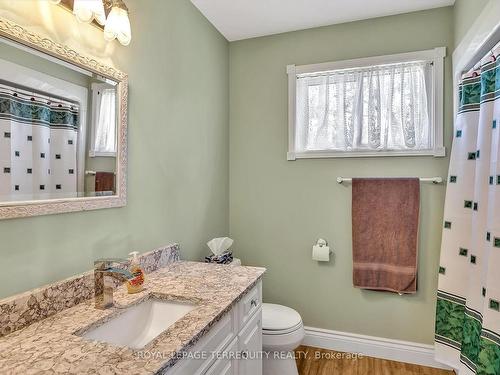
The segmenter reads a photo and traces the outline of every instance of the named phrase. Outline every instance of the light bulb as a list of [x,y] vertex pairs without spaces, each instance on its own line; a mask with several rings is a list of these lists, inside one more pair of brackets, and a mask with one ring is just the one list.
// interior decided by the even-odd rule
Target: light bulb
[[102,25],[105,23],[105,14],[103,5],[102,0],[74,0],[73,12],[76,17],[78,21],[85,23],[91,23],[94,19]]
[[125,46],[129,44],[131,40],[131,28],[127,10],[121,8],[117,6],[113,6],[109,14],[105,25],[104,32],[104,36],[105,40],[110,41],[117,38],[120,43]]
[[104,26],[106,21],[106,17],[104,8],[102,0],[98,0],[98,5],[96,2],[94,13],[95,20],[101,25]]

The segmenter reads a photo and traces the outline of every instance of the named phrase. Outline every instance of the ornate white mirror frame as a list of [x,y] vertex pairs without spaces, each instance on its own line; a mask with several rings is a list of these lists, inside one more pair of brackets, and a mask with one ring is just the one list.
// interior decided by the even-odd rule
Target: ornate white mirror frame
[[116,194],[111,196],[89,197],[82,197],[58,199],[32,201],[10,202],[0,203],[0,219],[4,219],[25,217],[109,208],[126,206],[127,200],[127,113],[128,75],[112,67],[105,65],[74,50],[30,31],[15,23],[0,17],[0,36],[61,60],[68,63],[118,82],[118,125],[116,183]]

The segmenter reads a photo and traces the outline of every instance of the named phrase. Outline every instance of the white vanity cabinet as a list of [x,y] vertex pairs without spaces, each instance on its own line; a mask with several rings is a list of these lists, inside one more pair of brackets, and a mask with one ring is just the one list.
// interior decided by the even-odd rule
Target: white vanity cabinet
[[262,375],[262,359],[261,355],[262,345],[262,285],[260,280],[257,285],[244,295],[242,299],[197,342],[188,352],[185,358],[178,361],[174,367],[165,371],[164,375]]

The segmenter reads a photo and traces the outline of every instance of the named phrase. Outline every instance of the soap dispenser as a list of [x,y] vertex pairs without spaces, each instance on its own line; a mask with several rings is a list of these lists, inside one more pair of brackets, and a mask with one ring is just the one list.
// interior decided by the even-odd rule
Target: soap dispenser
[[138,259],[139,252],[135,251],[128,254],[132,256],[130,268],[130,272],[135,276],[127,281],[127,288],[129,294],[137,293],[143,290],[143,285],[145,280],[145,276]]

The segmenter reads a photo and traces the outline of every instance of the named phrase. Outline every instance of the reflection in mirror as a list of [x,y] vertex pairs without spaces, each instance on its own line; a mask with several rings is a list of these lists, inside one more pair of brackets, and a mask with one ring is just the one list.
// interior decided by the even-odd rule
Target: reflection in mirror
[[116,191],[117,117],[118,113],[117,82],[108,79],[6,40],[0,40],[0,204],[10,202],[113,195]]

